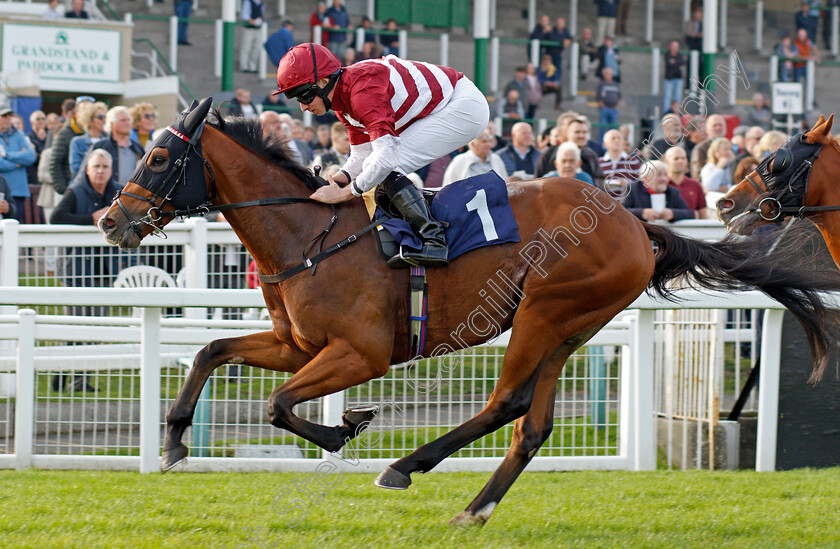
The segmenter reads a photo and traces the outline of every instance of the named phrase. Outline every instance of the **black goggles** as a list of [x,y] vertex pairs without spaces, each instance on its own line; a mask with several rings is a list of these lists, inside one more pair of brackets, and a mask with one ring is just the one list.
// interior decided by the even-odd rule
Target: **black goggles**
[[303,104],[310,104],[318,95],[318,91],[319,89],[317,85],[312,83],[297,86],[285,92],[287,99],[294,99]]

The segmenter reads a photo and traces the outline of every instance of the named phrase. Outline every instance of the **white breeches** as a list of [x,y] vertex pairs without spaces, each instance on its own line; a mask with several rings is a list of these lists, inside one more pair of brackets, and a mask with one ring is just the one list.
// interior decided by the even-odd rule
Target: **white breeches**
[[457,83],[449,102],[439,111],[417,121],[400,134],[399,156],[400,160],[398,170],[406,175],[464,146],[483,132],[489,122],[489,106],[482,92],[468,78],[461,78]]

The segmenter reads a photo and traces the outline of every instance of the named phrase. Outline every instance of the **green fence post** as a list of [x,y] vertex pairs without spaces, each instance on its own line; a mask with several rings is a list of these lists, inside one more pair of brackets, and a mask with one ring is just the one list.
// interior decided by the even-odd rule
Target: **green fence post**
[[222,10],[223,28],[222,67],[222,91],[233,91],[234,53],[234,43],[236,19],[236,7],[235,0],[223,0]]
[[601,346],[593,346],[589,348],[589,361],[591,416],[591,424],[594,429],[601,430],[605,429],[606,419],[606,366],[604,356],[604,348]]
[[197,457],[209,457],[209,430],[211,401],[210,403],[211,393],[212,377],[209,377],[200,394],[199,400],[197,401],[193,420],[193,455]]
[[490,34],[490,0],[476,0],[474,8],[474,28],[475,52],[474,81],[476,85],[483,93],[487,94],[487,76],[488,54],[488,46]]
[[700,78],[704,88],[709,94],[714,93],[715,88],[714,83],[714,78],[708,78],[715,74],[715,55],[717,51],[718,39],[718,0],[704,0],[703,5],[703,28],[702,49],[701,70]]

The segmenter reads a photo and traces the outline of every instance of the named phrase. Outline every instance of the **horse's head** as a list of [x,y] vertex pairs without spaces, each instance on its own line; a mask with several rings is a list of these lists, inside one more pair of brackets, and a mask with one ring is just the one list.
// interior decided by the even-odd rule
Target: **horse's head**
[[157,136],[151,149],[144,156],[125,187],[117,196],[109,209],[99,222],[99,227],[108,242],[118,245],[122,248],[137,248],[144,237],[152,232],[160,229],[173,219],[171,212],[196,208],[207,200],[208,192],[204,162],[201,149],[201,137],[205,124],[205,119],[212,104],[212,98],[205,98],[200,103],[196,101],[180,115],[176,122],[169,126]]
[[733,233],[749,235],[759,226],[777,221],[785,215],[794,215],[801,212],[801,208],[808,205],[808,186],[812,168],[818,160],[823,145],[833,141],[830,131],[833,123],[833,113],[827,120],[823,115],[810,131],[793,136],[785,145],[763,159],[757,167],[716,203],[718,217]]

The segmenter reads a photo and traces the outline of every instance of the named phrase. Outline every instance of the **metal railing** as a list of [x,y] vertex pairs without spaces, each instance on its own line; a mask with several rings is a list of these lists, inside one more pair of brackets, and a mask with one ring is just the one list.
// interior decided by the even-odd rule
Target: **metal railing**
[[[132,50],[132,63],[131,72],[152,78],[160,76],[175,76],[178,80],[178,91],[177,95],[179,104],[182,109],[187,108],[195,98],[195,96],[180,76],[177,71],[158,48],[151,40],[144,38],[134,38]],[[135,60],[142,60],[148,63],[148,71],[135,66]],[[141,45],[149,51],[144,52],[134,48]],[[128,13],[126,17],[126,22],[131,23],[131,17]]]

